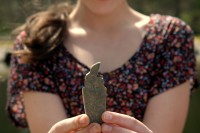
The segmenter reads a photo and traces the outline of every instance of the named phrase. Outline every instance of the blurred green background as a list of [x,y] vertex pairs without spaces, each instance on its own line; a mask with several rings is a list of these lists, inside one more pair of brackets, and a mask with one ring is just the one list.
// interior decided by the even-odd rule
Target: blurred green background
[[[13,29],[18,26],[24,22],[26,17],[27,17],[35,12],[42,10],[49,6],[50,4],[68,1],[66,0],[0,0],[0,76],[0,133],[28,133],[28,130],[24,130],[18,129],[12,125],[7,116],[5,111],[6,97],[6,90],[8,71],[8,66],[3,62],[5,58],[6,53],[9,51],[12,46],[12,40],[10,34]],[[186,22],[191,26],[195,33],[195,47],[197,62],[197,68],[199,77],[200,75],[200,36],[199,38],[200,32],[200,0],[129,0],[130,5],[139,11],[143,13],[148,15],[154,13],[165,14],[175,16],[180,18]],[[190,105],[189,113],[184,131],[184,133],[196,133],[200,132],[200,125],[199,127],[200,119],[200,108],[199,104],[200,98],[200,92],[199,90],[192,95]],[[75,3],[75,0],[71,0],[72,3]]]

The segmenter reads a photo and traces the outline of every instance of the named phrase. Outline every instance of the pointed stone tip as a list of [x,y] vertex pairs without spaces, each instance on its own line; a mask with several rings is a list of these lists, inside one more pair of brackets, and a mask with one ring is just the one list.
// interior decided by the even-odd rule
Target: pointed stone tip
[[94,64],[93,63],[92,67],[96,66],[100,66],[101,62],[98,62]]
[[91,74],[97,75],[100,67],[101,62],[98,62],[92,65],[90,70]]

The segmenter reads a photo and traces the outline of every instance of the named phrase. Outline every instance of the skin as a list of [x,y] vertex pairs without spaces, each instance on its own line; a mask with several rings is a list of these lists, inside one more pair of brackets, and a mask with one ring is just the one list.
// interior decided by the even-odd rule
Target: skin
[[[87,66],[90,66],[96,62],[101,61],[102,65],[99,72],[109,72],[121,66],[137,51],[144,36],[145,32],[144,27],[149,23],[149,17],[137,12],[129,7],[126,0],[79,0],[75,8],[69,17],[69,39],[65,41],[65,46],[71,54],[81,62]],[[53,94],[36,92],[25,92],[24,97],[27,119],[32,133],[42,133],[50,131],[50,133],[58,133],[75,131],[79,129],[78,133],[96,133],[100,132],[107,133],[133,133],[137,132],[142,133],[166,133],[181,133],[183,129],[188,109],[189,99],[189,93],[190,83],[188,81],[152,98],[149,102],[146,110],[143,123],[139,122],[135,118],[112,112],[105,112],[102,117],[104,123],[101,127],[97,124],[89,125],[86,121],[85,125],[77,125],[77,123],[72,121],[78,121],[79,116],[72,119],[67,119],[62,102],[59,96]],[[105,114],[107,113],[113,116],[110,120],[106,119]],[[116,53],[118,53],[117,61],[116,58]],[[73,128],[65,125],[72,125]]]
[[102,126],[102,132],[105,133],[137,133],[153,133],[150,129],[141,122],[138,120],[132,117],[126,115],[113,112],[105,111],[102,116],[102,120],[105,122]]
[[[70,36],[68,40],[66,40],[66,47],[71,54],[84,64],[89,67],[96,62],[101,61],[102,64],[100,70],[102,72],[108,72],[113,70],[123,65],[138,49],[143,38],[145,33],[144,28],[149,21],[149,17],[141,14],[129,8],[125,0],[118,0],[115,2],[120,4],[116,5],[114,9],[114,6],[111,13],[110,9],[104,9],[104,13],[98,14],[96,13],[101,11],[97,11],[91,7],[87,7],[82,1],[87,2],[92,2],[94,6],[94,4],[100,3],[95,1],[89,0],[80,0],[77,5],[74,11],[70,15],[70,23],[69,28]],[[118,56],[116,61],[116,53],[123,53]],[[112,4],[116,1],[110,0]],[[102,4],[98,6],[102,6],[105,4],[101,3]],[[112,60],[112,63],[109,62]]]
[[150,100],[146,110],[143,122],[145,124],[155,133],[182,133],[185,123],[188,111],[188,109],[190,98],[190,81],[188,81],[184,83],[165,92],[154,97]]
[[31,132],[32,133],[47,133],[45,132],[54,133],[71,133],[71,131],[75,131],[80,130],[76,133],[97,133],[101,132],[101,128],[99,124],[93,123],[89,125],[89,118],[85,115],[81,115],[73,118],[65,119],[67,118],[63,105],[59,96],[53,94],[36,92],[25,92],[24,95],[24,102],[25,110],[27,115],[27,119],[29,124],[29,128]]
[[[60,121],[53,126],[48,133],[67,133],[71,132],[70,133],[74,132],[78,133],[85,132],[90,133],[95,132],[99,132],[101,129],[100,125],[96,124],[90,124],[89,126],[89,118],[86,114],[82,114],[84,115],[81,115],[67,119]],[[81,129],[83,130],[80,130]]]

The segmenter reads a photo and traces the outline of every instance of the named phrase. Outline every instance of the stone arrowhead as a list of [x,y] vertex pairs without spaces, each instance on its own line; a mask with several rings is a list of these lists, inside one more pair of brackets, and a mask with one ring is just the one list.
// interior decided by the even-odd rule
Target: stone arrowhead
[[86,74],[84,83],[85,85],[86,86],[82,89],[84,105],[85,113],[89,116],[90,120],[90,123],[97,123],[101,124],[102,123],[102,119],[101,118],[102,114],[106,109],[106,93],[107,89],[104,85],[104,83],[103,76],[99,75],[98,76],[98,71],[100,66],[100,62],[97,63],[93,65],[92,66],[89,73]]

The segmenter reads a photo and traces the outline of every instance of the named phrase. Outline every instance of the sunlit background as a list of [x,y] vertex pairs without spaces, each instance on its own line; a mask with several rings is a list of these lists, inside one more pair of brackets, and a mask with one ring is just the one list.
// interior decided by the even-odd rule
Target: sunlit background
[[[12,46],[13,38],[11,38],[11,31],[16,27],[24,22],[26,17],[38,11],[43,10],[51,4],[60,2],[64,2],[67,0],[0,0],[0,76],[0,133],[28,133],[28,130],[24,130],[18,129],[12,125],[7,116],[5,111],[6,99],[6,94],[8,71],[8,65],[4,62],[6,61]],[[147,15],[156,13],[175,16],[180,18],[186,22],[191,26],[195,33],[195,49],[197,61],[197,69],[199,74],[200,68],[200,54],[199,56],[200,48],[200,0],[129,0],[130,5],[137,10]],[[200,92],[199,90],[191,96],[191,101],[190,106],[189,113],[184,131],[184,133],[198,133],[200,130],[200,107],[199,103],[200,99]],[[75,0],[71,0],[72,3],[75,3]]]

